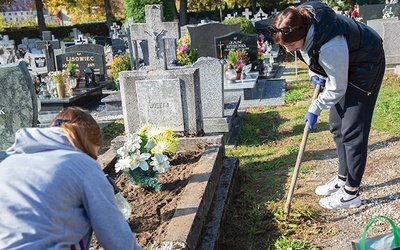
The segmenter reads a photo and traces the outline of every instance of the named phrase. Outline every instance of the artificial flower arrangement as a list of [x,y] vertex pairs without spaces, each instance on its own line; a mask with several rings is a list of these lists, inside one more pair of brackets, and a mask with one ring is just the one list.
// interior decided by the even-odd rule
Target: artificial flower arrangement
[[183,66],[193,64],[198,58],[198,54],[197,49],[191,49],[190,46],[190,41],[189,36],[187,31],[185,35],[178,40],[176,50],[177,56],[177,60],[179,64],[179,65]]
[[168,156],[172,155],[175,151],[177,143],[173,130],[168,128],[160,129],[152,129],[150,124],[145,125],[135,133],[127,135],[127,139],[123,146],[117,149],[117,155],[118,159],[115,165],[115,173],[122,171],[126,178],[135,185],[142,186],[147,186],[152,188],[156,191],[160,191],[162,187],[161,183],[158,180],[156,174],[166,172],[170,167]]
[[258,53],[258,60],[261,61],[259,60],[264,60],[265,44],[265,40],[264,42],[265,36],[263,35],[264,34],[260,32],[257,37]]
[[110,45],[106,44],[104,47],[104,51],[106,63],[110,63],[113,59],[113,54],[112,47]]
[[52,71],[48,73],[49,77],[54,81],[54,83],[58,84],[63,85],[64,81],[64,72],[60,71]]
[[247,51],[245,50],[231,50],[228,52],[227,59],[228,64],[232,65],[236,72],[241,73],[244,67],[244,66],[248,65],[250,62]]

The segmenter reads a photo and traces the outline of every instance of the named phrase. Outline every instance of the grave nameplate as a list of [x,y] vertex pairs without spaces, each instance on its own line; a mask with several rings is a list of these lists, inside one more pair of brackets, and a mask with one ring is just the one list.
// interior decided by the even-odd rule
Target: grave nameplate
[[27,68],[24,62],[20,62],[18,63],[13,63],[4,65],[0,65],[0,81],[2,84],[2,92],[0,100],[0,150],[5,150],[14,143],[14,134],[18,129],[26,127],[33,127],[37,125],[38,115],[38,106],[36,94],[33,86],[31,77]]
[[[184,131],[184,125],[181,95],[181,85],[179,79],[165,79],[163,80],[144,80],[136,82],[136,90],[138,101],[140,124],[156,124],[160,127],[169,127],[175,131]],[[161,89],[168,89],[168,91],[158,91]]]
[[226,58],[230,50],[247,50],[249,58],[251,62],[257,62],[258,60],[257,34],[246,34],[239,32],[233,32],[223,36],[215,37],[215,43],[216,47],[215,54],[216,57],[221,59]]
[[92,44],[80,44],[65,48],[65,54],[57,55],[57,65],[59,69],[67,69],[67,61],[72,61],[80,72],[84,72],[86,68],[90,68],[94,71],[95,75],[98,79],[95,80],[101,82],[105,81],[106,77],[106,64],[105,60],[104,47],[100,45]]
[[199,57],[215,57],[215,51],[217,47],[215,45],[215,37],[222,36],[232,32],[239,31],[240,29],[240,24],[227,25],[218,23],[211,23],[207,24],[201,25],[195,27],[187,26],[191,43],[191,48],[197,49]]

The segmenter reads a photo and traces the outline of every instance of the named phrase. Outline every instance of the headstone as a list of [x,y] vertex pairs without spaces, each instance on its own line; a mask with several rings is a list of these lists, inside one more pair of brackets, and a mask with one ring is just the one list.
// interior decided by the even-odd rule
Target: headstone
[[44,54],[33,54],[28,52],[26,53],[25,54],[24,59],[28,62],[29,66],[29,68],[33,73],[37,73],[41,74],[49,72],[48,71],[48,70],[46,62],[46,55]]
[[72,35],[75,41],[76,40],[77,40],[79,35],[81,35],[81,33],[77,28],[73,28],[72,31]]
[[239,23],[231,25],[227,25],[218,23],[210,23],[193,27],[189,26],[187,28],[189,31],[189,35],[191,43],[191,48],[197,49],[199,57],[215,57],[216,47],[214,37],[222,36],[235,31],[240,31],[240,25]]
[[165,49],[166,59],[168,64],[177,59],[176,54],[176,40],[174,39],[165,39]]
[[125,43],[123,39],[119,38],[113,38],[112,40],[111,38],[112,51],[114,55],[118,55],[119,54],[124,53],[126,52]]
[[385,53],[386,65],[400,65],[400,40],[398,39],[400,36],[400,22],[395,18],[390,19],[380,19],[370,20],[366,23],[371,27],[380,35],[383,40],[383,46]]
[[256,21],[255,21],[253,25],[254,25],[255,29],[259,32],[263,34],[267,41],[271,43],[274,43],[271,33],[268,32],[267,27],[271,25],[274,20],[275,19],[262,19],[264,20]]
[[80,72],[84,72],[86,68],[90,68],[93,70],[96,77],[96,81],[97,83],[105,81],[107,77],[105,57],[104,51],[104,47],[100,45],[94,44],[79,44],[65,48],[65,54],[57,55],[57,65],[59,69],[67,69],[67,62],[71,60],[75,64],[75,68],[79,70]]
[[111,46],[112,45],[112,41],[111,37],[101,36],[96,36],[94,37],[95,43],[95,44],[102,45],[102,46],[109,45]]
[[259,10],[255,15],[254,13],[254,17],[253,20],[257,21],[261,20],[266,19],[268,18],[268,14],[266,14],[260,7]]
[[385,7],[385,4],[376,4],[370,5],[364,4],[366,5],[360,5],[359,8],[359,13],[360,17],[362,17],[363,22],[366,23],[370,20],[378,19],[382,19],[383,13],[384,12],[382,12]]
[[119,37],[120,26],[118,25],[116,24],[118,23],[112,23],[114,24],[110,27],[112,35],[111,33],[111,37],[114,39],[115,39]]
[[131,26],[131,34],[132,40],[147,40],[148,45],[149,49],[149,64],[151,69],[166,69],[167,67],[166,57],[164,49],[164,39],[177,39],[180,37],[179,26],[178,22],[163,22],[163,12],[162,8],[158,7],[152,8],[146,6],[146,23],[133,23]]
[[84,37],[81,33],[79,36],[78,34],[78,38],[74,40],[75,45],[82,44],[88,44],[89,42],[88,38]]
[[177,133],[201,135],[203,132],[203,122],[202,118],[199,71],[197,68],[182,68],[170,70],[166,70],[164,48],[160,47],[163,43],[163,39],[168,38],[179,39],[179,27],[177,22],[171,23],[163,23],[162,9],[162,5],[147,5],[145,8],[146,20],[146,24],[132,24],[130,28],[133,40],[148,40],[149,46],[148,45],[150,64],[151,69],[124,71],[119,73],[122,107],[124,119],[125,133],[133,133],[146,123],[150,123],[155,127],[172,127]]
[[224,84],[223,65],[219,59],[208,57],[201,57],[191,66],[195,68],[199,68],[200,78],[201,99],[204,129],[205,133],[211,133],[216,132],[220,133],[225,132],[229,132],[230,128],[230,118],[225,116],[224,111],[224,89],[223,82]]
[[257,34],[247,34],[239,32],[233,32],[223,36],[215,37],[215,42],[216,46],[215,57],[222,59],[226,58],[230,50],[247,50],[249,58],[251,62],[258,62],[258,55]]
[[4,42],[2,43],[0,43],[0,64],[6,64],[15,62],[16,59],[15,46],[14,44],[8,44]]
[[138,69],[139,67],[139,57],[138,52],[137,41],[132,41],[130,33],[130,25],[134,23],[133,18],[129,18],[127,22],[124,25],[125,34],[120,33],[119,36],[127,41],[129,54],[131,69]]
[[56,65],[55,60],[54,49],[58,49],[60,48],[60,44],[59,40],[52,40],[52,36],[51,31],[43,31],[42,34],[43,40],[41,41],[37,41],[36,43],[36,47],[37,49],[41,49],[44,53],[46,57],[46,64],[48,72],[52,71],[56,71]]
[[145,65],[149,65],[150,61],[149,63],[149,53],[148,42],[147,40],[143,40],[139,42],[140,49],[141,51],[141,55],[140,53],[142,60],[143,58],[143,64]]
[[15,63],[4,65],[0,65],[0,81],[2,84],[2,91],[0,101],[0,150],[5,150],[13,144],[14,140],[14,135],[17,130],[24,127],[33,127],[37,125],[38,115],[38,106],[36,94],[33,86],[31,77],[27,68],[24,62]]
[[252,16],[252,12],[248,10],[250,9],[246,8],[245,7],[245,11],[242,12],[242,17],[243,15],[246,19],[250,20],[250,16]]

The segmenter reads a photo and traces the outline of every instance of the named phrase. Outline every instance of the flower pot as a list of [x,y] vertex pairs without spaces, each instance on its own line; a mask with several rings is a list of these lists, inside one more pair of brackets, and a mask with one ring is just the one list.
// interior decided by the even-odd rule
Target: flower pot
[[61,84],[57,83],[56,86],[58,98],[61,99],[65,98],[65,88],[64,84]]
[[241,73],[243,72],[236,72],[236,80],[240,80],[241,78]]

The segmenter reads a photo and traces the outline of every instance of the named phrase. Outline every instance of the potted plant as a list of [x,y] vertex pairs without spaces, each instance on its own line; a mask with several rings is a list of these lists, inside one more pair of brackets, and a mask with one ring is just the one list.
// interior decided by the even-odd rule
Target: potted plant
[[247,51],[245,50],[230,50],[228,53],[227,57],[227,61],[229,65],[232,65],[237,74],[236,80],[238,80],[241,78],[241,74],[244,67],[245,66],[250,62]]

